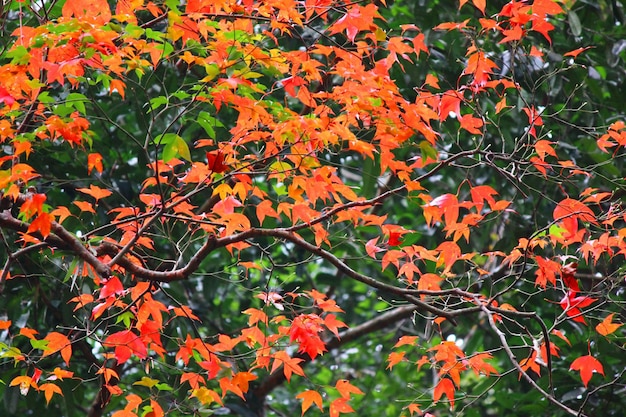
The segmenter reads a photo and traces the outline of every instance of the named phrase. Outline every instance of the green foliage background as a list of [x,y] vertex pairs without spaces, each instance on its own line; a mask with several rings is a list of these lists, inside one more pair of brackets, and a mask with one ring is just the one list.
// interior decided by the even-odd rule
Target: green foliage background
[[[480,103],[491,124],[485,140],[500,152],[522,160],[533,152],[518,143],[528,122],[521,110],[523,100],[544,108],[545,127],[537,134],[556,142],[556,152],[594,170],[590,177],[557,184],[533,173],[500,161],[500,168],[521,176],[518,189],[484,160],[468,160],[447,168],[424,184],[433,196],[456,192],[464,181],[492,186],[505,199],[518,201],[510,213],[493,219],[493,228],[473,235],[467,249],[510,251],[520,237],[529,237],[550,220],[553,205],[568,193],[576,195],[586,187],[624,190],[624,153],[612,155],[599,152],[594,141],[610,123],[625,117],[626,22],[623,3],[615,1],[600,2],[577,0],[567,14],[551,20],[555,27],[551,44],[539,34],[532,35],[535,45],[546,51],[546,59],[537,67],[519,58],[508,72],[525,88],[514,109],[493,113],[498,97],[487,97]],[[367,394],[352,401],[357,416],[408,416],[405,406],[415,401],[428,409],[436,372],[427,366],[418,370],[414,364],[404,362],[387,371],[387,356],[400,335],[418,335],[423,343],[407,351],[407,357],[416,361],[441,339],[457,340],[466,352],[493,350],[493,365],[504,373],[496,379],[465,376],[454,411],[449,411],[444,401],[430,410],[438,415],[475,416],[562,415],[512,370],[484,318],[473,315],[459,318],[457,327],[444,323],[439,329],[428,315],[416,314],[327,353],[305,367],[308,377],[277,386],[264,398],[254,398],[254,384],[247,402],[228,397],[225,408],[211,411],[185,401],[186,388],[176,389],[171,370],[178,366],[172,357],[149,362],[160,384],[152,388],[136,386],[138,392],[154,391],[170,406],[167,416],[220,415],[259,416],[264,402],[266,417],[299,415],[298,393],[347,377]],[[58,86],[47,93],[59,115],[83,105],[92,123],[93,147],[102,153],[109,169],[96,179],[86,176],[84,154],[63,144],[48,142],[28,160],[46,174],[38,186],[55,205],[70,205],[78,188],[93,183],[118,192],[106,202],[112,206],[139,204],[138,195],[152,154],[137,153],[137,143],[166,131],[176,131],[187,143],[212,132],[217,140],[227,139],[237,114],[231,109],[193,108],[177,121],[178,110],[189,105],[193,88],[204,75],[185,70],[172,59],[152,72],[131,74],[125,99],[102,94],[101,85],[84,83],[75,91]],[[260,308],[262,303],[252,295],[259,290],[289,291],[298,288],[315,288],[334,297],[345,312],[340,318],[351,326],[373,319],[400,302],[391,295],[377,292],[339,274],[327,265],[283,241],[270,245],[271,253],[249,250],[238,260],[225,251],[213,252],[190,281],[162,286],[164,304],[188,303],[203,322],[200,327],[178,318],[163,339],[183,338],[188,333],[210,338],[217,333],[234,334],[248,322],[242,311],[252,306]],[[479,17],[478,10],[468,5],[459,10],[457,1],[396,0],[381,9],[387,33],[400,35],[400,25],[413,24],[422,30],[432,51],[415,62],[401,61],[392,74],[405,97],[412,97],[430,73],[437,76],[442,87],[456,88],[474,34],[431,30],[439,23]],[[626,410],[623,350],[601,338],[589,327],[573,324],[567,334],[573,346],[556,339],[562,357],[553,361],[555,394],[575,409],[584,401],[589,415],[623,415]],[[19,264],[27,279],[8,281],[0,299],[0,316],[17,324],[46,329],[87,320],[73,311],[67,301],[81,291],[81,282],[57,253],[31,254]],[[71,379],[62,383],[64,398],[57,397],[47,406],[31,392],[23,398],[17,388],[0,384],[3,416],[34,415],[82,416],[97,392],[97,379],[80,382]],[[404,239],[431,249],[440,243],[444,232],[427,226],[420,214],[421,199],[398,197],[376,209],[389,215],[389,220],[418,231]],[[333,230],[333,254],[361,272],[391,283],[397,279],[391,270],[383,272],[362,253],[366,237],[376,237],[377,230],[360,229],[358,237],[345,228]],[[399,184],[381,175],[378,163],[328,155],[329,161],[339,167],[345,181],[368,197]],[[542,309],[553,309],[559,295],[535,291],[533,272],[520,271],[521,284],[502,301],[516,305],[524,298],[544,317]],[[584,390],[576,373],[563,371],[588,348],[604,363],[606,379],[594,378],[588,390]],[[452,153],[473,148],[475,139],[459,130],[457,121],[450,119],[441,126],[443,150]],[[499,44],[495,36],[491,39],[477,39],[500,65],[530,48],[529,43],[517,47]],[[9,60],[10,34],[17,24],[17,3],[5,3],[0,63]],[[605,260],[596,269],[584,264],[580,269],[591,274],[599,272],[623,281],[622,265]],[[89,344],[72,360],[76,374],[89,375]],[[5,383],[24,371],[5,358],[0,361],[0,377]],[[430,149],[413,140],[397,152],[405,161]],[[281,39],[281,48],[296,49],[313,34],[303,32],[301,38]],[[167,240],[155,241],[164,257],[176,258],[176,249]],[[268,268],[247,273],[237,262],[254,260]],[[618,306],[624,301],[623,285],[607,289]],[[275,104],[277,113],[290,103],[281,95],[265,98]],[[587,45],[593,47],[574,60],[562,54]],[[246,370],[251,352],[242,352],[234,365]],[[505,2],[489,1],[486,15],[498,12]],[[80,218],[68,220],[68,228],[91,227]],[[170,105],[155,121],[144,104],[150,103],[154,111]],[[591,396],[595,386],[614,380],[614,384]],[[274,184],[267,184],[266,192],[277,196],[282,191]],[[316,42],[347,42],[340,34]],[[0,332],[0,349],[7,349],[6,332]],[[28,341],[23,337],[16,347],[28,352]],[[122,399],[115,397],[109,409],[123,407]],[[270,83],[278,74],[267,73],[260,79]],[[184,235],[185,230],[163,230],[163,234]],[[141,373],[133,368],[124,370],[140,379]],[[494,283],[482,283],[487,294]],[[313,408],[306,415],[323,415]],[[547,387],[545,373],[538,382]],[[366,138],[370,132],[365,129],[359,135]],[[624,332],[617,336],[623,346]],[[522,332],[517,343],[526,342]],[[138,369],[149,364],[131,364]],[[294,312],[306,307],[293,305]],[[519,360],[527,351],[518,350]],[[598,309],[599,320],[606,315]],[[159,37],[159,27],[151,35]]]

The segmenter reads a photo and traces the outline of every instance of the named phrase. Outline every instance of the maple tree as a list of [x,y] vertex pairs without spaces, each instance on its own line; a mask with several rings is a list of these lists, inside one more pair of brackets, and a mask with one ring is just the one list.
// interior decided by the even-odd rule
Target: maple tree
[[623,163],[626,129],[622,100],[625,74],[617,70],[626,43],[616,35],[615,21],[625,23],[621,5],[610,10],[573,0],[424,2],[370,2],[327,0],[116,1],[95,0],[35,1],[3,2],[2,48],[0,52],[0,233],[0,390],[7,415],[30,413],[123,417],[231,414],[245,416],[339,415],[589,415],[626,410],[621,393],[626,382],[623,358],[624,258],[626,254]]

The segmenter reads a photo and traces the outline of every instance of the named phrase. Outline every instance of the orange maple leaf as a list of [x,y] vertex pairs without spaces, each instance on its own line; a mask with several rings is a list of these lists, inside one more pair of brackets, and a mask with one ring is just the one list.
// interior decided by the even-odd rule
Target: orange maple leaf
[[32,340],[36,340],[35,335],[39,333],[38,332],[37,330],[25,327],[21,327],[23,328],[20,328],[19,334],[28,338]]
[[245,310],[242,313],[250,316],[248,320],[248,325],[252,326],[258,322],[262,323],[267,324],[268,320],[268,318],[266,314],[261,310],[254,308],[249,308]]
[[593,48],[589,46],[587,47],[581,47],[563,54],[564,57],[571,57],[575,58],[580,54],[585,51],[591,48]]
[[411,414],[412,417],[416,413],[420,415],[422,414],[422,410],[420,409],[420,405],[415,403],[412,403],[408,405],[407,408]]
[[278,218],[279,217],[278,213],[274,209],[270,200],[263,200],[257,205],[256,210],[256,214],[259,221],[259,225],[262,225],[266,217]]
[[391,353],[390,353],[387,359],[388,365],[385,369],[391,369],[397,364],[400,362],[405,360],[405,356],[406,352],[393,352]]
[[423,206],[425,219],[430,226],[436,221],[441,221],[443,216],[446,224],[452,224],[457,222],[459,214],[459,203],[457,197],[452,194],[444,194],[437,197]]
[[119,380],[119,375],[115,370],[103,366],[95,373],[98,375],[103,375],[104,381],[108,384],[111,379],[114,378]]
[[124,288],[122,283],[117,276],[113,276],[113,277],[107,280],[103,285],[100,291],[99,299],[105,299],[111,296],[120,295],[124,293]]
[[340,413],[351,413],[355,410],[347,403],[348,399],[344,398],[339,398],[331,402],[330,407],[330,417],[338,417]]
[[465,129],[468,132],[472,134],[481,135],[482,133],[480,129],[484,124],[483,119],[475,117],[470,114],[466,114],[458,118],[461,128]]
[[94,214],[96,213],[91,203],[82,201],[74,201],[73,204],[77,206],[83,212],[89,212]]
[[85,20],[95,22],[93,23],[104,25],[108,23],[111,18],[111,12],[107,0],[67,0],[63,6],[62,11],[63,17],[68,19],[74,17],[80,20]]
[[344,16],[332,25],[329,27],[329,33],[333,34],[341,32],[345,30],[348,39],[353,43],[359,31],[370,31],[374,26],[374,18],[382,18],[378,12],[378,8],[375,4],[371,3],[365,6],[361,6],[357,4],[353,4]]
[[553,212],[553,216],[554,220],[562,222],[562,224],[570,236],[574,236],[578,229],[578,220],[595,224],[597,224],[596,218],[592,210],[583,203],[574,199],[567,198],[558,203]]
[[335,315],[333,314],[327,314],[324,318],[324,324],[328,330],[330,330],[339,339],[339,335],[338,328],[341,328],[348,327],[345,323],[337,319]]
[[249,382],[257,379],[257,376],[249,372],[239,372],[234,375],[232,379],[232,383],[236,385],[240,388],[242,392],[247,392],[249,389]]
[[[436,274],[432,273],[425,273],[419,278],[418,285],[418,290],[437,291],[441,290],[440,285],[441,281],[443,281],[442,277]],[[422,298],[425,298],[425,295],[422,295]]]
[[470,19],[466,19],[465,21],[459,23],[453,22],[445,22],[438,25],[434,28],[432,29],[437,30],[460,30],[466,28],[468,23]]
[[556,1],[552,0],[535,0],[532,5],[532,12],[537,15],[545,17],[545,15],[550,14],[554,15],[558,14],[563,13],[563,9]]
[[350,398],[351,394],[358,394],[363,395],[364,393],[357,387],[353,385],[347,380],[343,379],[338,380],[335,386],[338,391],[343,398],[348,399]]
[[294,319],[289,330],[290,341],[297,341],[299,344],[299,352],[306,352],[313,360],[319,354],[321,354],[327,350],[324,343],[318,334],[323,330],[321,326],[321,318],[314,314],[300,315]]
[[142,417],[162,417],[166,416],[162,408],[156,400],[150,399],[150,407],[153,409],[149,412],[147,413]]
[[323,400],[321,395],[316,391],[312,390],[308,390],[296,395],[295,398],[303,400],[302,405],[302,415],[314,404],[323,412]]
[[90,153],[88,156],[88,174],[92,174],[91,173],[94,168],[99,174],[101,174],[103,170],[102,157],[99,153]]
[[69,339],[63,334],[56,332],[51,332],[43,339],[49,342],[43,353],[42,358],[50,355],[60,351],[62,357],[68,366],[71,357],[72,351],[71,343]]
[[549,281],[552,285],[556,285],[556,275],[561,272],[561,266],[559,263],[549,259],[544,258],[540,256],[536,256],[535,259],[537,263],[538,267],[537,271],[535,272],[536,278],[535,285],[545,288]]
[[30,219],[35,214],[43,213],[43,205],[46,199],[45,194],[31,194],[24,202],[20,208],[20,215],[23,216],[23,219],[26,220]]
[[106,189],[103,189],[99,187],[92,184],[91,185],[90,183],[89,188],[77,188],[77,191],[81,192],[88,195],[92,197],[96,200],[96,205],[98,201],[98,200],[102,198],[105,198],[113,194],[112,193],[112,192]]
[[486,362],[486,360],[491,359],[492,355],[486,352],[484,352],[472,356],[472,357],[466,360],[470,368],[474,371],[477,376],[482,373],[488,376],[492,373],[497,375],[498,373],[494,366]]
[[624,324],[619,323],[615,323],[611,320],[613,320],[614,313],[609,313],[603,321],[596,326],[596,331],[602,335],[606,336],[614,332]]
[[191,372],[184,372],[180,378],[180,382],[181,386],[184,382],[188,382],[192,389],[196,390],[201,387],[199,386],[207,384],[203,376],[199,374]]
[[63,396],[63,395],[62,391],[60,387],[54,384],[50,383],[46,383],[39,386],[39,390],[44,392],[44,394],[47,404],[49,404],[50,400],[51,400],[53,395],[56,394]]
[[[486,4],[486,0],[472,0],[472,2],[476,8],[478,8],[483,14],[484,16]],[[460,0],[459,10],[464,4],[465,4],[469,1],[467,0]]]
[[64,370],[58,367],[55,367],[55,368],[52,375],[48,377],[48,380],[62,380],[65,378],[72,378],[74,374],[72,371],[70,371]]
[[553,330],[552,330],[551,334],[553,334],[563,340],[570,346],[571,346],[571,343],[568,338],[564,335],[564,333],[559,330],[555,329]]
[[290,357],[285,351],[279,351],[272,355],[274,361],[270,373],[274,372],[281,366],[283,367],[283,371],[284,375],[289,383],[291,377],[294,373],[300,376],[306,376],[302,368],[299,364],[304,359]]
[[499,195],[493,188],[487,185],[481,185],[479,186],[472,187],[470,191],[472,200],[475,206],[478,213],[480,213],[484,206],[484,201],[488,201],[487,202],[491,208],[497,203],[493,197]]
[[468,59],[466,68],[463,71],[463,75],[473,75],[472,86],[476,89],[482,88],[489,80],[494,69],[498,67],[496,63],[487,57],[483,51],[477,50],[470,54]]
[[502,31],[502,33],[505,37],[498,43],[505,43],[519,40],[523,37],[524,33],[524,31],[520,25],[515,25],[510,29],[506,29]]
[[444,393],[448,398],[450,402],[451,407],[454,407],[455,400],[454,395],[455,390],[453,382],[447,378],[442,378],[438,383],[435,388],[433,392],[433,398],[434,402],[438,402]]
[[21,394],[26,395],[31,387],[38,389],[37,383],[34,378],[26,375],[16,376],[18,377],[13,378],[9,386],[15,386],[19,385]]
[[50,212],[50,214],[58,218],[58,219],[57,223],[62,224],[64,220],[72,215],[68,208],[64,206],[60,206]]
[[413,345],[418,338],[418,336],[402,336],[394,346],[394,348],[400,347],[406,345]]

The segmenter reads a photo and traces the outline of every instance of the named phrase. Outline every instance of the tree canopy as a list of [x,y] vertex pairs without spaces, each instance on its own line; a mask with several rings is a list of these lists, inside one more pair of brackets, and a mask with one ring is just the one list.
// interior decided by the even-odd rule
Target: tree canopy
[[131,417],[236,415],[245,417],[353,415],[432,416],[622,415],[626,411],[624,345],[626,224],[624,171],[626,22],[622,3],[579,0],[490,1],[198,0],[20,0],[1,5],[0,70],[0,391],[2,414]]

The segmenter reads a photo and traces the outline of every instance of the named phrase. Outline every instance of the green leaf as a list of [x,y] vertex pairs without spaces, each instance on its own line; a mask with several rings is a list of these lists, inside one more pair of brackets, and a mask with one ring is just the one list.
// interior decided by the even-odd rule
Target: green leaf
[[562,238],[565,231],[565,229],[558,225],[554,224],[550,226],[548,234],[557,238]]
[[[67,269],[67,272],[64,278],[63,277],[63,282],[67,282],[72,276],[75,280],[78,273],[76,273],[76,269],[78,265],[78,258],[73,258],[72,261]],[[73,281],[72,285],[74,283],[74,279]]]
[[126,328],[130,328],[131,326],[131,320],[133,320],[135,316],[132,312],[128,311],[119,315],[116,319],[116,324],[122,322]]
[[221,71],[218,65],[214,64],[209,64],[204,67],[207,74],[202,80],[203,82],[207,82],[211,81],[221,73]]
[[162,41],[164,34],[162,33],[149,28],[147,28],[145,32],[145,35],[147,39],[155,40],[158,41]]
[[168,98],[164,96],[159,96],[151,99],[150,100],[150,108],[147,113],[151,113],[151,112],[168,103]]
[[21,45],[13,48],[11,51],[7,52],[5,56],[12,59],[12,64],[23,65],[27,64],[30,58],[30,55],[25,47]]
[[247,32],[240,30],[235,30],[228,32],[224,33],[224,38],[228,40],[237,41],[237,40],[243,42],[247,41],[249,37]]
[[168,138],[165,146],[163,150],[163,161],[166,163],[175,158],[180,157],[189,161],[191,161],[191,157],[189,148],[186,142],[180,136],[173,134],[166,134],[162,136],[173,135],[173,139]]
[[86,109],[84,103],[88,101],[86,97],[82,94],[78,93],[70,93],[66,100],[66,104],[71,107],[78,111],[82,114],[86,114]]
[[0,358],[14,358],[12,359],[19,358],[22,354],[22,353],[19,349],[15,347],[9,346],[1,342],[0,343]]
[[422,158],[425,160],[428,158],[434,159],[436,160],[438,156],[438,153],[436,149],[427,141],[421,141],[419,145],[419,146],[421,153]]
[[49,92],[45,91],[42,91],[37,97],[37,98],[41,103],[46,104],[50,104],[55,102],[54,98],[50,97],[50,96]]
[[163,51],[160,57],[162,59],[167,58],[174,50],[173,46],[171,44],[167,43],[162,43],[164,44],[159,44],[154,47],[157,50]]
[[172,94],[172,96],[177,98],[181,100],[184,100],[192,96],[188,93],[182,90],[179,90]]
[[568,13],[568,20],[571,31],[572,29],[572,34],[577,37],[581,35],[582,33],[582,25],[580,20],[577,14],[572,10],[571,9]]
[[159,383],[154,386],[160,391],[173,391],[173,388],[169,385],[165,383]]
[[166,133],[164,134],[158,135],[154,140],[155,144],[162,145],[169,144],[175,141],[178,136],[179,138],[179,136],[173,133]]
[[215,132],[214,127],[223,127],[223,124],[209,113],[205,111],[201,111],[198,116],[196,121],[205,131],[210,138],[215,138]]
[[33,348],[35,349],[42,350],[46,350],[49,343],[49,341],[47,340],[42,340],[30,339],[30,343]]

